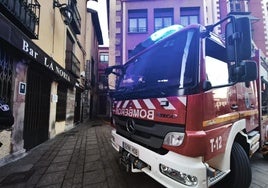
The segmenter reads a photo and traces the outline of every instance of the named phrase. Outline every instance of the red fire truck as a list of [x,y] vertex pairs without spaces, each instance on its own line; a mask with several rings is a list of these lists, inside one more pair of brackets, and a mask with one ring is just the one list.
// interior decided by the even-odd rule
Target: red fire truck
[[[249,157],[259,150],[263,151],[263,155],[267,158],[266,142],[268,129],[268,95],[265,88],[268,83],[267,71],[260,73],[261,65],[257,60],[257,56],[253,57],[250,20],[247,15],[231,15],[214,25],[207,26],[195,25],[184,27],[177,25],[166,28],[155,33],[136,47],[133,56],[123,65],[112,66],[106,69],[106,75],[116,74],[116,82],[115,89],[110,93],[113,102],[112,111],[112,145],[120,154],[120,163],[130,172],[144,172],[162,184],[167,187],[209,187],[216,185],[223,187],[249,187],[252,179]],[[219,36],[213,32],[220,27],[224,29],[224,35]]]

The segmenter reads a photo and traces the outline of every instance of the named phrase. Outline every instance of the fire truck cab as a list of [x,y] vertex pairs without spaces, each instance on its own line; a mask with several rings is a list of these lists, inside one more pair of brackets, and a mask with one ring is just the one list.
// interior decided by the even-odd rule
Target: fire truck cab
[[[261,147],[265,145],[265,134],[261,134],[261,121],[260,92],[261,80],[258,71],[258,63],[252,59],[251,30],[249,16],[230,16],[212,26],[193,25],[185,27],[177,25],[161,30],[153,34],[146,40],[138,45],[134,51],[135,55],[123,65],[112,66],[106,69],[106,75],[116,74],[116,83],[115,88],[111,93],[112,105],[112,145],[121,154],[120,161],[127,171],[136,172],[144,172],[162,184],[167,187],[209,187],[216,184],[225,187],[249,187],[251,182],[251,171],[249,157]],[[215,34],[213,30],[220,26],[225,29],[225,34],[221,36]]]

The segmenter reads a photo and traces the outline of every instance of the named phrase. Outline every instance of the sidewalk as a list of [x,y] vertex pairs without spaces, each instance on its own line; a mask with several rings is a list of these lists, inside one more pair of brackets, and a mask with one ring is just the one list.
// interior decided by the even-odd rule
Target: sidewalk
[[0,168],[0,187],[20,188],[25,187],[43,187],[56,188],[60,187],[67,188],[85,187],[96,188],[111,188],[142,187],[146,188],[151,187],[157,188],[162,186],[144,174],[139,173],[130,176],[130,175],[120,169],[118,162],[118,154],[115,152],[110,143],[110,135],[111,127],[101,120],[86,122],[65,133],[63,133],[31,150],[24,158],[8,164]]

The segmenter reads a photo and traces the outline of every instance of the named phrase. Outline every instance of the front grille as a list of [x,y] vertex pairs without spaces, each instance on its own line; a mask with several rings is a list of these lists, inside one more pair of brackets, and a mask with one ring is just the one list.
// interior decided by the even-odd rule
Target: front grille
[[170,132],[183,132],[185,131],[185,127],[181,125],[164,123],[160,122],[156,122],[145,120],[137,119],[133,119],[135,123],[134,127],[135,131],[131,132],[128,132],[127,127],[126,125],[128,120],[133,118],[119,116],[114,116],[115,124],[117,133],[129,139],[130,140],[140,144],[145,147],[153,150],[156,151],[162,150],[162,145],[166,134]]

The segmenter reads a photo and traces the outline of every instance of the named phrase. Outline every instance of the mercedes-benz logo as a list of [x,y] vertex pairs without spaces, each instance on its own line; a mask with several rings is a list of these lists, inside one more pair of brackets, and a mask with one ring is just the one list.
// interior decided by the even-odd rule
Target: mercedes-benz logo
[[134,125],[135,127],[135,123],[133,119],[128,119],[126,123],[126,126],[127,130],[130,134],[134,134],[136,130],[135,131]]

